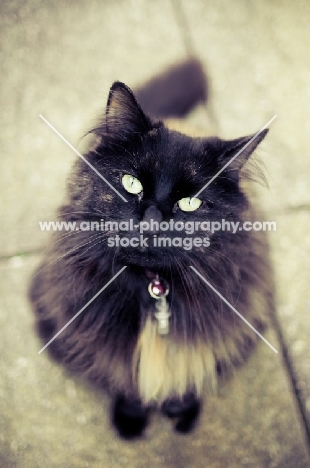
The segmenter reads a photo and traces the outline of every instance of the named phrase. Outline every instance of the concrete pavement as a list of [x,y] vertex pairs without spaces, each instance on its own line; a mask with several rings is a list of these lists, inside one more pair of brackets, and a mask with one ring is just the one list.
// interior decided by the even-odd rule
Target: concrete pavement
[[[73,4],[32,0],[26,3],[17,0],[0,4],[2,83],[0,144],[2,161],[1,192],[0,269],[1,273],[0,348],[0,466],[5,468],[68,467],[196,467],[262,467],[309,467],[310,404],[309,303],[310,211],[309,194],[310,160],[308,139],[310,102],[309,31],[310,5],[307,1],[251,2],[235,1],[233,6],[223,0],[216,2],[197,0],[190,2],[146,1],[78,1]],[[231,138],[257,132],[274,114],[278,115],[263,146],[257,151],[266,166],[270,188],[258,191],[268,219],[277,220],[277,231],[270,235],[277,287],[278,303],[275,329],[269,331],[268,338],[280,352],[277,356],[263,343],[247,365],[220,389],[219,395],[206,398],[201,421],[195,432],[186,437],[174,434],[167,420],[155,415],[143,439],[134,443],[123,442],[117,438],[109,422],[109,402],[106,396],[73,379],[42,355],[36,354],[41,346],[33,332],[31,310],[26,298],[26,290],[30,275],[48,238],[38,227],[38,220],[50,219],[63,197],[66,177],[76,156],[37,116],[40,112],[74,144],[94,121],[105,102],[110,84],[118,78],[133,87],[172,63],[185,57],[188,52],[195,52],[205,65],[210,80],[211,98],[208,115],[201,110],[190,118],[201,124],[211,116],[221,136]]]

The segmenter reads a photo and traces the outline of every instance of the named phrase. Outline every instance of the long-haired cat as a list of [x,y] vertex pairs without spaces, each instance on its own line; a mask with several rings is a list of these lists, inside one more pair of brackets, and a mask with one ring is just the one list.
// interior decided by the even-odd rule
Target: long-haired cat
[[[59,209],[59,220],[75,222],[77,227],[88,221],[89,225],[109,221],[124,222],[125,230],[76,230],[68,233],[56,232],[31,285],[30,296],[36,315],[37,330],[45,345],[87,304],[91,303],[46,347],[51,356],[66,367],[108,390],[114,399],[112,419],[119,433],[128,438],[140,435],[146,426],[151,408],[158,407],[167,415],[176,419],[175,430],[186,433],[193,427],[199,413],[203,384],[214,388],[218,374],[242,363],[259,338],[197,274],[201,275],[260,332],[264,330],[271,303],[271,286],[264,233],[239,229],[233,234],[231,229],[212,231],[205,222],[242,222],[255,220],[255,211],[243,187],[244,165],[268,131],[261,132],[231,163],[227,164],[252,138],[246,137],[228,141],[215,137],[196,138],[168,128],[159,118],[182,115],[206,95],[201,66],[193,59],[149,83],[135,95],[125,84],[116,81],[111,87],[104,118],[92,131],[96,136],[96,146],[84,156],[93,168],[80,159],[76,161],[68,182],[67,203]],[[125,266],[124,270],[93,300],[94,296]],[[226,165],[224,170],[196,197],[197,193]],[[118,193],[96,174],[94,168],[105,177]]]

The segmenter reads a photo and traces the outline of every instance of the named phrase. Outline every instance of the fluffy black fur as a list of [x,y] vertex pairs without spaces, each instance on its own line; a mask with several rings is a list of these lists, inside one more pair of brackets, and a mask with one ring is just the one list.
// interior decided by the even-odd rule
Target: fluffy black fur
[[149,409],[147,407],[143,406],[140,400],[130,400],[125,398],[125,397],[121,395],[116,398],[113,409],[112,419],[114,424],[117,428],[119,433],[123,438],[127,439],[131,439],[141,435],[147,424],[148,420]]
[[192,393],[188,393],[183,396],[183,398],[171,398],[164,401],[161,408],[163,413],[170,418],[179,418],[175,426],[176,431],[180,432],[185,434],[192,430],[196,422],[197,418],[199,414],[201,404],[199,400],[196,395]]
[[[111,283],[47,348],[51,356],[69,369],[108,389],[112,395],[117,395],[112,419],[121,435],[128,438],[140,435],[147,423],[149,409],[155,403],[161,405],[165,414],[179,418],[175,428],[183,433],[192,428],[199,411],[199,391],[188,381],[185,394],[180,396],[177,388],[172,388],[170,394],[156,400],[143,402],[137,381],[139,357],[135,368],[133,364],[138,341],[148,318],[153,316],[155,304],[147,289],[151,276],[158,274],[170,284],[170,292],[167,298],[172,313],[170,334],[163,340],[171,340],[184,349],[191,346],[209,350],[214,358],[214,376],[217,368],[222,370],[242,363],[257,340],[257,336],[188,268],[193,265],[259,331],[263,331],[271,301],[269,267],[264,236],[260,233],[240,231],[233,235],[227,231],[210,234],[210,248],[195,247],[187,251],[180,247],[159,249],[154,247],[136,248],[108,247],[107,238],[116,233],[79,230],[71,233],[56,232],[31,285],[30,296],[35,311],[38,333],[45,344],[126,264],[126,270]],[[216,137],[194,138],[168,129],[162,121],[154,120],[144,113],[130,89],[119,81],[112,85],[104,119],[93,131],[99,139],[97,147],[84,156],[127,199],[126,203],[104,183],[91,168],[79,159],[75,163],[68,186],[68,202],[59,209],[59,219],[63,221],[105,220],[126,221],[132,218],[135,223],[152,218],[159,220],[191,221],[218,220],[241,221],[254,219],[255,215],[247,196],[240,184],[243,165],[267,133],[263,132],[199,195],[203,205],[195,212],[183,212],[178,207],[178,199],[194,196],[252,137],[226,141]],[[143,192],[137,196],[127,193],[121,183],[123,174],[130,174],[138,178],[143,186]],[[118,233],[127,237],[137,236],[136,232]],[[205,237],[206,232],[195,232],[192,237]],[[179,237],[190,237],[183,232],[178,232]],[[176,236],[168,231],[159,235]]]
[[174,117],[182,118],[197,104],[206,102],[207,96],[207,86],[205,73],[200,62],[194,57],[189,60],[170,68],[159,76],[155,77],[135,91],[135,95],[143,110],[154,117],[158,117],[162,119]]

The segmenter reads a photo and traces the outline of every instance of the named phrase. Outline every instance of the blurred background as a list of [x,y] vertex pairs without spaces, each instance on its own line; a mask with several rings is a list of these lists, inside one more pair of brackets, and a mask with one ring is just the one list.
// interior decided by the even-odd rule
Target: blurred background
[[[309,145],[310,121],[310,3],[306,1],[237,0],[233,2],[204,0],[133,0],[21,1],[1,1],[1,113],[0,149],[1,153],[0,310],[0,467],[6,467],[175,467],[309,467],[310,414],[309,293],[310,267],[310,163]],[[38,221],[51,218],[64,196],[66,178],[76,155],[38,116],[41,112],[74,146],[103,110],[112,81],[119,80],[134,88],[169,66],[184,59],[190,55],[200,57],[208,77],[209,100],[206,107],[201,107],[188,117],[188,121],[207,130],[211,126],[222,138],[235,138],[256,132],[277,113],[277,118],[271,125],[269,134],[258,152],[265,165],[269,188],[260,190],[260,198],[268,219],[277,221],[277,232],[270,235],[277,287],[278,303],[275,328],[269,332],[268,338],[280,352],[277,356],[263,344],[247,366],[221,388],[218,396],[207,397],[199,428],[186,438],[172,433],[169,421],[155,416],[143,439],[131,444],[119,440],[109,425],[109,400],[81,383],[73,380],[38,351],[41,347],[32,330],[32,317],[26,294],[29,277],[49,236],[39,230]]]

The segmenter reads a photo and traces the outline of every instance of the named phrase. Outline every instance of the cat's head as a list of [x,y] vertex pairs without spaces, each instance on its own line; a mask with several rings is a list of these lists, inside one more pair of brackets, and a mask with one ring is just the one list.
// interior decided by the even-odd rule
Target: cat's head
[[[125,263],[152,269],[169,268],[178,263],[183,265],[191,261],[195,256],[210,255],[217,249],[224,238],[220,232],[212,236],[208,230],[200,228],[202,222],[226,219],[237,221],[247,207],[247,200],[239,185],[242,168],[256,147],[266,135],[267,130],[263,131],[252,141],[252,136],[226,141],[215,137],[195,138],[170,130],[161,121],[154,121],[143,112],[131,90],[123,83],[115,82],[111,88],[104,119],[92,132],[96,134],[99,140],[96,149],[85,156],[96,170],[106,178],[118,192],[113,191],[91,168],[81,161],[71,181],[70,190],[71,202],[78,210],[96,213],[94,220],[98,220],[98,213],[105,221],[126,222],[132,221],[130,230],[111,233],[107,233],[105,242],[99,245],[103,255],[108,253]],[[138,226],[143,221],[143,236],[149,240],[136,247],[133,238],[140,239],[140,234]],[[114,247],[111,239],[117,235],[122,239],[126,237],[132,245],[127,246],[127,241],[123,241],[123,247],[114,240]],[[174,243],[166,241],[158,242],[159,238],[179,238]],[[205,189],[201,190],[217,173],[218,175]],[[165,229],[157,229],[157,223],[164,223]],[[195,237],[203,240],[194,242]],[[146,229],[149,222],[150,229]]]

